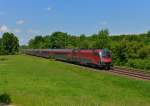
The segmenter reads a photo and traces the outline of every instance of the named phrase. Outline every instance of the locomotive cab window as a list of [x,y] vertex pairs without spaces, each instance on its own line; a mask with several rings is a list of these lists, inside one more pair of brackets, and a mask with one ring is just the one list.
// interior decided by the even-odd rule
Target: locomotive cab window
[[111,52],[108,50],[104,49],[103,51],[102,49],[101,55],[102,57],[109,58],[111,57]]

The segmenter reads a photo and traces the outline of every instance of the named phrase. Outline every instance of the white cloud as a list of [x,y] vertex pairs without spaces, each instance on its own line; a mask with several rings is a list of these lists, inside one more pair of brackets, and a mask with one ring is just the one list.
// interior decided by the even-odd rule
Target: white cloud
[[4,33],[5,32],[9,32],[9,28],[5,25],[1,25],[3,26],[0,26],[0,32]]
[[19,20],[15,23],[19,25],[26,23],[25,22],[24,20],[23,20]]
[[51,11],[53,9],[50,7],[45,8],[46,11]]

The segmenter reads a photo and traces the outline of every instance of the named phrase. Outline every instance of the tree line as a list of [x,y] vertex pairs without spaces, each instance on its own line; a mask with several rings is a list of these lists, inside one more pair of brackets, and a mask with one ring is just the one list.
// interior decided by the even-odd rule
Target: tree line
[[[116,65],[126,66],[136,68],[144,69],[149,70],[150,68],[150,30],[146,33],[139,34],[121,35],[110,35],[108,30],[106,29],[102,29],[96,34],[89,36],[82,34],[80,36],[72,35],[62,32],[55,32],[49,35],[44,36],[40,35],[36,36],[32,39],[29,41],[28,46],[21,46],[22,50],[23,48],[42,49],[60,49],[64,48],[83,49],[102,49],[106,48],[112,51],[113,64]],[[10,55],[15,54],[19,52],[19,41],[17,37],[12,33],[4,33],[0,39],[0,55]]]
[[7,33],[9,32],[5,33],[2,35],[2,38],[0,38],[0,55],[11,55],[16,54],[19,50],[19,41],[17,37],[12,33]]
[[150,69],[150,31],[146,33],[140,34],[120,35],[109,35],[109,31],[106,29],[102,29],[96,34],[94,34],[90,36],[86,36],[85,34],[81,34],[80,36],[71,35],[67,33],[61,32],[55,32],[49,35],[44,36],[40,35],[36,36],[32,39],[29,42],[27,47],[25,48],[40,49],[49,49],[47,48],[56,49],[66,48],[83,49],[101,49],[106,48],[112,51],[113,63],[115,65],[121,65],[135,68],[146,69]]

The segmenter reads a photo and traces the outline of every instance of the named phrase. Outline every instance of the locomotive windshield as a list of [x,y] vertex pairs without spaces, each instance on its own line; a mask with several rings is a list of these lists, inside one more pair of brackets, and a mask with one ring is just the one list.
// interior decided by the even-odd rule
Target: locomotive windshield
[[103,50],[102,50],[100,54],[101,54],[102,57],[106,58],[110,58],[111,56],[111,52],[109,50],[105,49]]

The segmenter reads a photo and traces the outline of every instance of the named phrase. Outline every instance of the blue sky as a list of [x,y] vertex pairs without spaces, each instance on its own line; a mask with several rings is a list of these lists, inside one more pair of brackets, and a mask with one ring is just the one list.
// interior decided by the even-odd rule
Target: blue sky
[[15,33],[19,38],[21,44],[26,44],[30,38],[32,38],[36,35],[44,34],[43,35],[49,34],[55,31],[63,31],[75,35],[85,34],[90,35],[96,33],[103,28],[108,28],[111,34],[120,34],[137,33],[141,33],[150,30],[150,0],[0,0],[0,37],[3,32],[7,31]]

